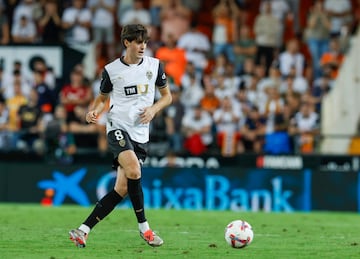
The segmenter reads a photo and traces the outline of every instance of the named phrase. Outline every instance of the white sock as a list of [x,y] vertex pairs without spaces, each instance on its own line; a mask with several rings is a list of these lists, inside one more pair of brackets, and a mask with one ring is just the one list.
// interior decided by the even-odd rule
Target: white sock
[[142,223],[138,223],[139,227],[139,230],[142,232],[140,233],[145,233],[146,231],[150,229],[149,225],[147,221],[146,221]]
[[83,224],[81,224],[81,225],[78,229],[82,231],[87,235],[89,234],[90,230],[90,229],[87,225]]

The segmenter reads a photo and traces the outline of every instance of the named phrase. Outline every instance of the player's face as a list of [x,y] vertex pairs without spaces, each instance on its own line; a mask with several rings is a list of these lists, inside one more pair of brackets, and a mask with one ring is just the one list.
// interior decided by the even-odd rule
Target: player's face
[[138,60],[143,58],[147,44],[147,42],[143,41],[139,41],[133,40],[135,41],[131,41],[127,47],[127,51],[130,56],[134,59],[138,59]]

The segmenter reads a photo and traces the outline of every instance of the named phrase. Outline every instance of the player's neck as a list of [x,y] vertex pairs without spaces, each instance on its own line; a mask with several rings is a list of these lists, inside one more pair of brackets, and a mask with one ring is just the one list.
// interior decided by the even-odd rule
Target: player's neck
[[139,64],[142,60],[142,58],[133,57],[129,55],[126,55],[121,58],[123,62],[124,62],[129,65],[134,65]]

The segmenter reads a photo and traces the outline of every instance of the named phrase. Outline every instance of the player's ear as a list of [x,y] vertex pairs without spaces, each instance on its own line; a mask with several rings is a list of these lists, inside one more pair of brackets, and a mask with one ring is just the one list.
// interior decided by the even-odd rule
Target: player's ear
[[126,38],[123,43],[124,43],[125,48],[127,48],[130,44],[130,40],[129,42]]

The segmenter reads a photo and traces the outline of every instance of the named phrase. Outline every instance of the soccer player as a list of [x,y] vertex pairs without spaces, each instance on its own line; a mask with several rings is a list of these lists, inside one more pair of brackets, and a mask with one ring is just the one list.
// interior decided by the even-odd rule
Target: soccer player
[[[85,247],[87,238],[91,229],[111,212],[118,203],[128,194],[137,218],[140,235],[150,246],[159,246],[163,245],[163,240],[151,230],[145,216],[143,192],[141,184],[141,165],[146,158],[147,143],[149,139],[149,124],[157,112],[169,105],[172,99],[163,67],[158,59],[150,57],[144,55],[148,39],[147,29],[141,24],[131,24],[123,27],[121,34],[121,41],[126,50],[125,55],[106,65],[103,71],[102,76],[100,91],[94,102],[93,107],[85,116],[88,123],[97,123],[97,117],[103,110],[108,98],[110,98],[110,107],[108,112],[107,129],[107,135],[109,147],[114,156],[113,167],[117,169],[117,176],[114,188],[98,202],[89,216],[78,228],[70,231],[70,239],[79,247]],[[159,91],[161,96],[155,103],[155,85]]]

